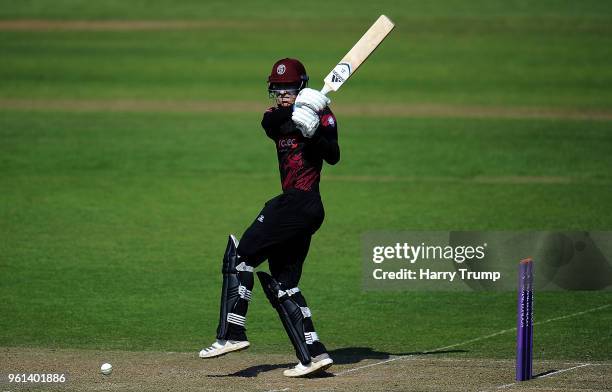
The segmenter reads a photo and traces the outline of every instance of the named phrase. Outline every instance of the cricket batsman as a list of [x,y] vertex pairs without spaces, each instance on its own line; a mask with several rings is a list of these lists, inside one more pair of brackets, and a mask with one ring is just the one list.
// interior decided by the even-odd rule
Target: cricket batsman
[[211,346],[200,351],[200,358],[211,358],[250,347],[245,328],[247,311],[254,283],[253,270],[267,260],[271,274],[256,272],[268,300],[277,311],[300,362],[294,367],[283,372],[286,377],[300,377],[329,368],[334,363],[314,329],[312,314],[298,285],[313,234],[318,230],[324,219],[324,211],[319,191],[320,175],[324,161],[334,166],[340,159],[336,120],[329,107],[330,99],[317,90],[307,88],[308,78],[304,65],[296,59],[284,58],[275,63],[268,78],[268,92],[276,104],[265,112],[261,123],[266,135],[275,142],[279,165],[282,193],[268,201],[239,241],[231,234],[223,258],[223,282],[216,340]]

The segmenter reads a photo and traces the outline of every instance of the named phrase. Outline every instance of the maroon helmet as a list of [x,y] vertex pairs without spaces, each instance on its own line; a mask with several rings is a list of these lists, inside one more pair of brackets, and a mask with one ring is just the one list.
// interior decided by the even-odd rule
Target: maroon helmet
[[307,86],[308,77],[304,66],[298,59],[285,58],[276,62],[273,66],[270,74],[268,78],[268,86],[270,91],[283,90],[301,90]]

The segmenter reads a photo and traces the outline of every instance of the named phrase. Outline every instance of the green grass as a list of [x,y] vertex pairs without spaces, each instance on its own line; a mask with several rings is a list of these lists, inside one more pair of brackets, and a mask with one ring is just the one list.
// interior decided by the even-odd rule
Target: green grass
[[[73,347],[108,349],[194,351],[211,342],[217,320],[221,257],[229,233],[241,234],[266,200],[280,191],[274,147],[259,128],[260,111],[240,114],[145,113],[14,111],[0,106],[0,346]],[[312,3],[297,8],[272,2],[233,2],[231,7],[212,2],[103,1],[0,1],[0,19],[109,20],[187,20],[219,22],[216,26],[147,31],[0,31],[0,100],[199,100],[248,101],[267,106],[265,80],[272,62],[283,56],[300,57],[306,64],[314,87],[382,11],[394,19],[398,28],[339,94],[332,96],[334,103],[413,104],[550,107],[560,109],[609,111],[612,105],[612,4],[600,1],[477,1]],[[342,159],[338,166],[325,168],[321,187],[327,220],[314,238],[301,285],[310,303],[320,335],[330,348],[363,347],[394,353],[430,350],[514,327],[516,314],[514,293],[444,293],[364,292],[361,288],[360,236],[370,230],[610,230],[612,226],[612,127],[609,121],[348,117],[338,110]],[[610,360],[612,355],[612,308],[536,326],[536,357],[547,359]],[[255,352],[291,352],[275,314],[256,286],[248,324]],[[611,292],[537,293],[536,318],[540,321],[612,303]],[[515,347],[512,333],[462,346],[468,356],[511,358]],[[553,181],[516,182],[515,177],[534,177]],[[330,19],[321,17],[322,9],[332,9]]]
[[[343,19],[336,24],[298,19],[290,27],[261,19],[251,19],[244,25],[171,31],[0,32],[0,97],[38,99],[71,98],[117,98],[249,101],[266,99],[265,81],[274,60],[283,57],[299,57],[307,64],[313,86],[320,86],[322,79],[362,34],[371,21],[355,17]],[[612,11],[596,16],[581,16],[568,13],[562,18],[546,15],[485,17],[481,15],[444,17],[408,16],[397,20],[397,28],[337,97],[337,102],[396,103],[429,102],[433,103],[609,109],[612,97]]]
[[[31,113],[3,111],[0,122],[2,143],[1,248],[2,257],[0,345],[166,350],[194,350],[211,339],[217,321],[220,259],[228,232],[242,233],[265,201],[279,190],[273,146],[259,129],[254,113],[241,116],[175,114]],[[516,318],[513,293],[374,293],[361,291],[360,233],[377,229],[605,229],[612,226],[612,205],[600,201],[612,198],[612,189],[608,171],[612,138],[604,123],[529,121],[419,119],[406,121],[348,118],[340,123],[347,131],[341,137],[343,156],[340,166],[324,169],[331,176],[321,185],[328,219],[315,238],[301,285],[310,300],[322,336],[331,348],[368,347],[393,353],[433,349],[508,328]],[[548,358],[577,358],[610,359],[610,327],[612,311],[606,310],[538,328],[537,344]],[[256,351],[286,351],[284,333],[258,286],[248,322]],[[537,319],[542,320],[610,303],[610,293],[541,293],[537,299]],[[473,176],[527,175],[570,176],[574,184],[482,184],[466,182]],[[464,347],[466,355],[504,357],[512,356],[513,338],[511,334]],[[356,176],[399,176],[398,183],[349,179]],[[559,346],[559,335],[569,339]]]
[[[457,0],[450,0],[429,2],[385,0],[374,3],[341,1],[334,2],[314,0],[305,5],[301,4],[285,4],[281,5],[273,0],[260,0],[255,4],[246,0],[235,0],[230,8],[224,1],[210,1],[184,0],[176,1],[170,6],[164,0],[138,0],[127,3],[120,0],[107,0],[103,2],[93,3],[83,0],[59,0],[51,4],[43,0],[23,0],[15,4],[7,0],[3,0],[0,15],[2,19],[19,18],[77,19],[110,19],[114,20],[135,19],[204,19],[218,17],[250,19],[255,17],[272,19],[285,18],[276,22],[304,19],[308,20],[325,18],[332,25],[338,20],[349,18],[369,18],[374,14],[385,13],[399,17],[460,17],[473,16],[489,18],[499,16],[522,17],[537,15],[553,17],[582,16],[594,17],[609,16],[611,12],[610,4],[595,0],[586,0],[579,3],[559,0],[546,0],[533,3],[517,0],[510,1],[496,0],[473,0],[468,2]],[[330,14],[324,14],[322,10],[329,10]]]

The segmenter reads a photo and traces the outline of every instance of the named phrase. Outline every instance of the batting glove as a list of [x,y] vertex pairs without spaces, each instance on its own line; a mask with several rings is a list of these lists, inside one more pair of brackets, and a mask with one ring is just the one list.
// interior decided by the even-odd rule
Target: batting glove
[[309,88],[305,88],[300,91],[296,98],[295,102],[295,106],[299,108],[305,106],[311,109],[315,112],[319,112],[332,102],[327,96],[316,90]]
[[292,115],[292,119],[296,126],[306,138],[311,138],[315,133],[318,127],[319,123],[319,117],[317,113],[309,107],[305,106],[300,107],[296,107]]

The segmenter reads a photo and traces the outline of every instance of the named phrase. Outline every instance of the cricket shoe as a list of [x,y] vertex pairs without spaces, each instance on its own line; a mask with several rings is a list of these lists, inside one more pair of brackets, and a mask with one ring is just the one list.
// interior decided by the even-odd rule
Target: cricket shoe
[[303,365],[302,363],[298,363],[294,368],[288,369],[283,372],[284,376],[291,377],[302,377],[317,372],[321,372],[327,369],[333,365],[333,361],[326,352],[311,359],[311,362],[307,365]]
[[212,358],[220,356],[231,352],[244,350],[248,348],[251,344],[247,341],[221,340],[218,340],[209,347],[202,349],[199,353],[199,358]]

